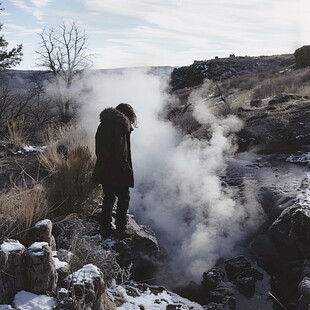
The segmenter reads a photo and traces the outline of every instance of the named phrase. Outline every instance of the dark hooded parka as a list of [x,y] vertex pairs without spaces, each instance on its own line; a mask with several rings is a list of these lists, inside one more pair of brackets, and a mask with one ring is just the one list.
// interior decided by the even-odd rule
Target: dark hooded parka
[[129,120],[123,113],[116,109],[112,108],[107,108],[100,113],[100,123],[97,130],[95,138],[95,150],[97,158],[94,171],[93,178],[95,182],[103,185],[110,185],[122,187],[133,187],[134,183],[132,166],[130,142],[130,135],[132,128]]

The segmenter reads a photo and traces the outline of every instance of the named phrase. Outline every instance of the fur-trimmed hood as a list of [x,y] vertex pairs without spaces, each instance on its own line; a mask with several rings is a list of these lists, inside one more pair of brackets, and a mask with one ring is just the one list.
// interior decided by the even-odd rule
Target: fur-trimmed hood
[[103,122],[105,121],[103,120],[111,120],[123,125],[126,131],[129,132],[131,131],[131,125],[129,120],[127,116],[121,112],[114,108],[105,108],[100,114],[100,121]]

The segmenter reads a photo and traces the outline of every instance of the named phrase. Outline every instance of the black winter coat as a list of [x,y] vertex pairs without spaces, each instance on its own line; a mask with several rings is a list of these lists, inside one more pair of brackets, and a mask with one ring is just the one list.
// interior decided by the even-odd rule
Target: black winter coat
[[97,158],[92,179],[97,183],[105,185],[110,185],[124,187],[134,187],[134,182],[131,156],[130,141],[131,125],[128,118],[121,112],[113,108],[107,108],[100,113],[100,123],[97,130],[95,138],[95,150]]

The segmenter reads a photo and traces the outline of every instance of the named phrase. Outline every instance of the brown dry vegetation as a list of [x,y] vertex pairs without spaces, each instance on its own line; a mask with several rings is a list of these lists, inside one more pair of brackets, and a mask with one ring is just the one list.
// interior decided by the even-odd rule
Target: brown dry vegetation
[[31,227],[39,220],[46,217],[49,212],[49,208],[45,190],[41,184],[37,183],[29,189],[26,185],[22,186],[16,186],[12,188],[7,192],[1,195],[0,196],[0,242],[8,238],[18,239],[22,242],[26,240]]
[[283,92],[298,94],[304,96],[310,96],[310,71],[309,67],[304,69],[294,70],[289,70],[282,72],[275,72],[255,74],[248,74],[236,77],[219,83],[220,88],[231,105],[232,109],[236,109],[240,107],[246,108],[250,107],[251,100],[256,99],[267,99]]
[[94,163],[94,157],[85,139],[85,136],[81,130],[75,126],[71,125],[57,127],[50,127],[47,132],[46,139],[46,143],[47,147],[45,151],[39,154],[39,159],[41,163],[50,173],[50,175],[45,182],[48,200],[52,208],[52,213],[53,217],[58,216],[66,216],[73,213],[83,214],[87,211],[85,203],[92,195],[94,189],[94,185],[91,180]]

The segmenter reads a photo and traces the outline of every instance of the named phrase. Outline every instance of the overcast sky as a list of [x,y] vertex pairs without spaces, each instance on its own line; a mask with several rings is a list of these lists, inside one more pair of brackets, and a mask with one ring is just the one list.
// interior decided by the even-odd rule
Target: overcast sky
[[1,12],[0,22],[4,24],[2,31],[11,47],[19,43],[23,43],[24,49],[23,63],[17,69],[38,69],[35,64],[36,56],[35,52],[40,41],[38,34],[45,28],[58,27],[63,21],[75,21],[86,34],[91,52],[95,55],[94,68],[106,68],[152,66],[178,66],[189,65],[195,60],[210,59],[216,56],[223,57],[233,53],[239,56],[249,55],[254,56],[293,53],[295,49],[301,46],[310,44],[310,0],[304,0],[0,0],[5,10]]

